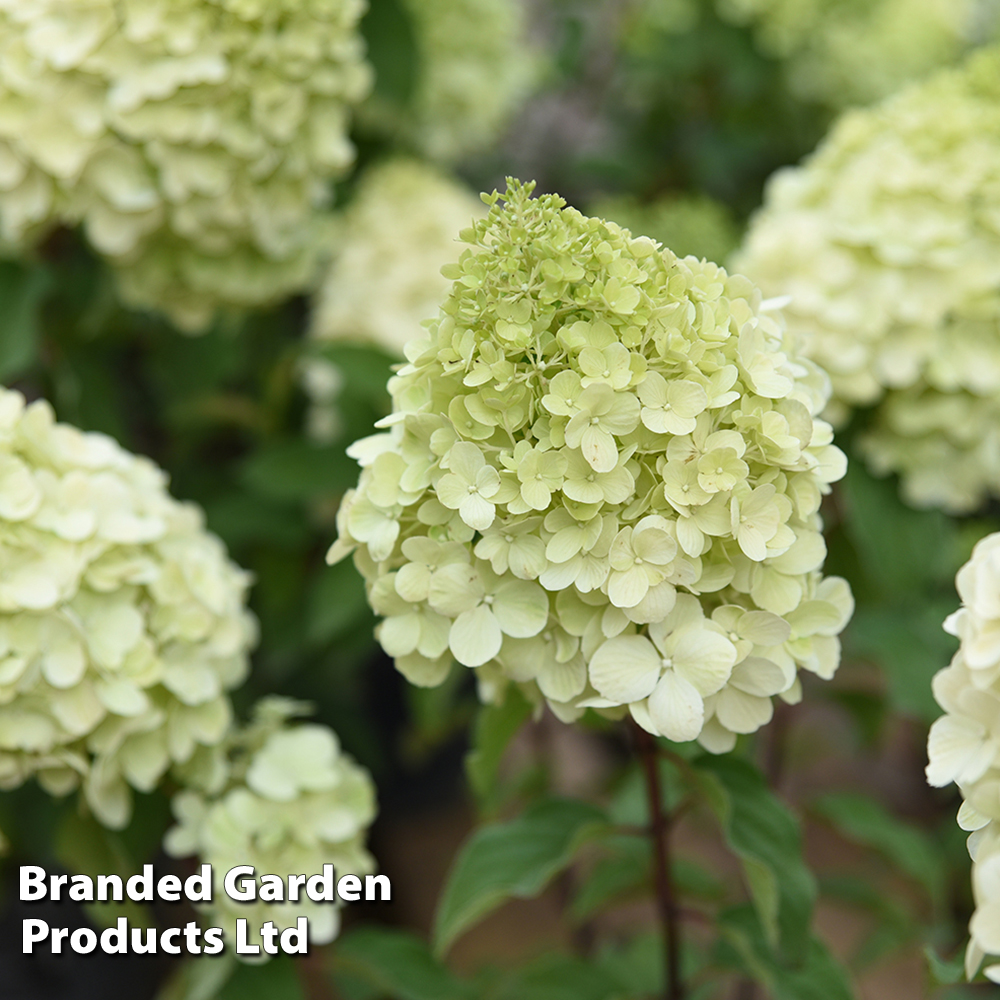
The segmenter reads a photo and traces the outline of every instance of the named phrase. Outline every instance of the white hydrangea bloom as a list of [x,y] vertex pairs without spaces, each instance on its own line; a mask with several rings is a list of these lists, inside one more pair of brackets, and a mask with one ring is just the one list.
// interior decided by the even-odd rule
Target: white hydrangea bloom
[[425,154],[439,161],[455,161],[492,144],[529,93],[537,76],[537,59],[527,41],[527,12],[524,0],[402,0],[412,19],[417,44],[419,72],[413,103],[413,120],[406,132]]
[[226,691],[242,682],[257,627],[244,605],[249,576],[230,562],[220,540],[206,531],[201,510],[170,497],[165,474],[149,460],[127,453],[108,437],[55,423],[52,409],[43,400],[27,406],[19,393],[0,388],[0,674],[0,788],[14,788],[33,775],[53,794],[65,794],[82,782],[88,804],[103,824],[116,828],[127,823],[131,807],[130,787],[148,792],[171,767],[182,782],[210,785],[221,777],[218,748],[231,722],[231,705]]
[[280,929],[295,926],[298,916],[308,918],[310,941],[319,945],[335,939],[339,929],[339,909],[332,903],[314,902],[303,894],[300,900],[236,902],[225,893],[222,883],[227,871],[238,865],[253,865],[258,875],[320,874],[324,864],[334,864],[336,876],[374,872],[374,862],[364,846],[366,832],[376,813],[374,785],[367,771],[341,751],[337,737],[328,727],[311,723],[289,724],[288,719],[304,707],[274,696],[257,704],[254,723],[230,737],[230,778],[225,788],[210,795],[185,790],[175,797],[172,808],[179,823],[166,834],[165,845],[168,852],[180,857],[196,854],[211,865],[215,882],[212,903],[205,906],[207,924],[222,927],[229,942],[235,940],[237,918],[248,918],[249,942],[260,944],[259,928],[270,919]]
[[804,335],[806,352],[831,374],[838,420],[852,407],[877,404],[872,427],[862,444],[876,472],[899,471],[905,498],[913,504],[963,512],[976,508],[988,494],[1000,494],[1000,297],[1000,81],[1000,49],[980,52],[961,70],[945,72],[873,109],[848,113],[804,166],[780,171],[770,183],[764,205],[735,264],[768,294],[792,297],[786,312],[791,329]]
[[[960,648],[950,665],[934,678],[934,695],[946,714],[934,723],[929,734],[927,777],[930,784],[938,788],[956,782],[965,800],[958,814],[959,826],[970,832],[969,847],[973,862],[973,886],[976,910],[970,923],[971,938],[966,958],[968,976],[973,977],[987,954],[1000,958],[1000,532],[982,538],[955,579],[963,607],[946,620],[944,629],[960,638]],[[989,978],[1000,983],[1000,963],[984,970]]]
[[[985,28],[991,10],[984,0],[715,0],[720,14],[738,23],[751,23],[760,46],[769,54],[787,61],[789,86],[801,97],[840,107],[868,103],[890,95],[905,84],[957,59],[972,39]],[[664,0],[669,6],[678,0]]]
[[119,270],[123,295],[138,306],[164,309],[185,327],[204,325],[217,305],[256,306],[301,288],[312,277],[320,236],[317,209],[328,198],[328,179],[344,172],[354,159],[347,133],[351,108],[367,94],[371,78],[356,25],[365,7],[361,0],[0,0],[0,243],[16,250],[39,239],[56,224],[81,224],[91,245]]
[[358,488],[344,497],[331,562],[354,550],[374,610],[384,617],[377,636],[404,676],[419,685],[438,685],[456,661],[477,671],[483,699],[497,700],[511,681],[568,721],[589,707],[634,718],[652,732],[722,750],[772,717],[772,695],[797,700],[799,667],[829,678],[840,660],[837,634],[852,611],[847,583],[820,575],[825,550],[818,513],[821,496],[846,467],[828,425],[815,418],[829,391],[821,371],[796,357],[752,284],[709,263],[678,258],[652,241],[567,208],[557,195],[530,199],[532,186],[510,181],[504,205],[494,192],[490,215],[462,236],[471,246],[446,272],[455,282],[427,336],[407,345],[408,364],[389,383],[396,410],[385,422],[390,430],[351,446],[363,467]]

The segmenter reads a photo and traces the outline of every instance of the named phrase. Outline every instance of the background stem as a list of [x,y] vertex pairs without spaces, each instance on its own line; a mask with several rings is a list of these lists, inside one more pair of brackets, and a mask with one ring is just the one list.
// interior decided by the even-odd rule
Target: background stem
[[632,727],[637,752],[644,771],[650,817],[650,831],[653,843],[655,895],[664,941],[666,990],[664,1000],[684,1000],[685,992],[681,978],[680,961],[680,925],[678,909],[673,887],[670,858],[671,817],[664,812],[658,762],[659,756],[655,739],[634,722]]

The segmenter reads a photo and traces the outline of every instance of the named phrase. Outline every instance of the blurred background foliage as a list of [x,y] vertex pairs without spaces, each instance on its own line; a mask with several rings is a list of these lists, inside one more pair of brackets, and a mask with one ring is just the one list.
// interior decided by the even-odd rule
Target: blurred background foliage
[[[105,963],[90,985],[68,977],[50,981],[51,997],[104,996],[126,975],[131,996],[153,996],[170,973],[163,1000],[225,997],[444,1000],[459,998],[603,1000],[651,996],[662,990],[661,954],[643,895],[651,874],[640,778],[618,733],[596,720],[575,734],[536,719],[512,696],[502,709],[478,708],[470,678],[456,673],[441,689],[410,688],[375,647],[362,581],[349,562],[325,567],[339,497],[358,475],[344,449],[390,409],[385,381],[394,359],[372,344],[309,340],[310,301],[299,297],[263,313],[221,315],[204,336],[183,336],[158,316],[124,308],[106,267],[73,232],[59,230],[30,258],[0,263],[0,381],[52,402],[61,420],[106,433],[167,469],[175,496],[199,502],[236,561],[256,577],[251,599],[263,636],[240,704],[272,691],[306,699],[376,777],[381,807],[371,846],[396,886],[395,904],[357,907],[341,940],[296,970],[284,959],[262,968],[203,963],[178,971],[161,963]],[[964,840],[954,821],[958,793],[928,790],[922,776],[927,725],[938,714],[929,681],[955,650],[940,623],[958,604],[952,579],[977,539],[1000,525],[995,508],[963,521],[906,508],[891,480],[875,480],[855,460],[824,508],[829,550],[827,570],[851,581],[858,609],[846,633],[844,664],[831,684],[807,684],[806,696],[723,762],[676,749],[661,774],[669,798],[710,789],[677,830],[677,878],[692,918],[684,960],[695,998],[974,998],[982,988],[955,985],[971,900]],[[336,191],[335,215],[349,209],[359,180],[375,165],[400,154],[436,160],[472,191],[494,189],[510,174],[532,179],[585,211],[609,217],[676,250],[723,261],[735,247],[772,171],[807,155],[825,132],[845,95],[806,78],[809,64],[823,69],[825,16],[866,18],[878,3],[801,3],[799,35],[769,31],[764,13],[783,7],[686,0],[532,0],[519,104],[495,140],[472,151],[428,149],[419,126],[424,65],[418,2],[373,0],[361,25],[375,74],[375,92],[355,120],[356,166]],[[144,796],[127,831],[110,835],[80,813],[75,800],[54,801],[32,786],[0,796],[0,826],[11,840],[11,859],[54,863],[72,871],[130,871],[156,855],[169,815],[162,795]],[[897,36],[880,56],[890,69],[865,98],[951,59],[988,34],[986,14],[969,15],[968,24],[911,59]],[[319,354],[340,372],[334,431],[321,442],[309,437],[302,365]],[[491,839],[488,824],[467,841],[435,919],[436,958],[424,943],[438,884],[475,817],[520,826],[511,836]],[[726,845],[748,868],[756,894],[771,886],[774,929],[748,903]],[[445,965],[442,951],[505,900],[539,899],[495,918]],[[770,933],[793,935],[808,962],[794,972],[774,958]],[[485,897],[462,865],[506,873]],[[541,829],[547,838],[545,854],[514,862],[519,836],[532,843]],[[838,442],[851,455],[866,416],[860,413]],[[10,909],[3,961],[15,962]],[[818,938],[804,936],[818,898]],[[756,799],[746,791],[763,780],[773,791]],[[719,937],[704,930],[708,913],[718,914]],[[553,900],[568,915],[560,926],[551,919]]]

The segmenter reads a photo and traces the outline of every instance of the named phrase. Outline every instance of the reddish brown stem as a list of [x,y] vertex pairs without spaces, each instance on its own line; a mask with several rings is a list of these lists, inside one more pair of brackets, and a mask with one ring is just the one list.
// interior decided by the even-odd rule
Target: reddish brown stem
[[650,817],[650,828],[653,844],[655,896],[662,930],[665,961],[665,987],[664,1000],[684,1000],[685,992],[681,977],[680,962],[680,915],[673,887],[670,856],[670,839],[672,820],[664,811],[658,763],[659,756],[655,738],[633,722],[633,733],[637,752],[644,771]]

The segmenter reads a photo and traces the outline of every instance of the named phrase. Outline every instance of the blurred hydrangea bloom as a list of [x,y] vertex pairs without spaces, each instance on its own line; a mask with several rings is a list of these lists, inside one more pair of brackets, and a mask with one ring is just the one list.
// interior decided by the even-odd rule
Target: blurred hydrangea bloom
[[770,294],[790,294],[786,315],[792,329],[805,335],[805,351],[830,372],[837,405],[831,415],[843,420],[850,407],[879,404],[862,446],[877,472],[899,471],[904,495],[912,504],[962,512],[976,508],[987,495],[1000,493],[1000,245],[1000,50],[979,53],[961,70],[944,72],[871,110],[849,112],[804,167],[781,170],[770,183],[764,205],[735,264]]
[[357,26],[364,0],[97,0],[83,4],[59,0],[0,0],[0,245],[17,250],[43,237],[53,226],[82,224],[89,242],[119,270],[123,295],[137,306],[162,308],[184,327],[204,326],[217,305],[259,306],[301,288],[313,275],[319,239],[317,209],[328,197],[328,181],[352,164],[354,152],[347,135],[351,107],[367,94],[370,75]]
[[[426,164],[413,160],[394,160],[365,172],[353,201],[340,218],[333,244],[333,262],[315,298],[309,333],[317,342],[342,341],[373,344],[391,357],[402,358],[406,342],[419,334],[422,321],[432,318],[450,286],[440,268],[457,260],[462,248],[457,238],[458,231],[484,215],[483,203],[465,187]],[[308,417],[309,435],[319,440],[333,440],[338,430],[337,399],[344,380],[337,366],[314,352],[302,360],[303,385],[312,402]]]
[[537,58],[528,44],[526,9],[524,0],[402,0],[414,24],[420,68],[409,131],[411,140],[431,159],[453,161],[479,151],[493,143],[530,91],[538,72]]
[[[969,848],[973,861],[973,888],[977,908],[970,924],[971,938],[965,962],[970,979],[979,968],[985,955],[1000,956],[1000,532],[983,538],[976,546],[969,562],[960,570],[955,581],[964,606],[945,621],[945,630],[960,638],[960,648],[950,665],[934,678],[934,695],[946,714],[934,723],[929,735],[927,777],[930,784],[939,787],[955,782],[965,799],[957,817],[961,827],[970,832]],[[1000,983],[1000,963],[985,969],[989,978]]]
[[647,204],[629,197],[607,197],[591,206],[592,214],[608,219],[634,232],[640,232],[669,247],[678,257],[693,256],[714,261],[726,259],[738,247],[739,235],[735,221],[725,205],[705,195],[682,194],[663,198]]
[[395,405],[386,433],[356,443],[350,451],[364,466],[358,486],[342,502],[331,562],[353,550],[373,607],[384,618],[377,636],[402,673],[416,685],[437,685],[456,661],[477,671],[483,700],[498,701],[511,681],[569,722],[591,706],[617,717],[628,713],[651,732],[721,751],[771,719],[773,694],[797,700],[799,666],[829,678],[839,662],[838,634],[851,610],[847,583],[820,575],[825,549],[817,512],[822,494],[846,467],[827,424],[815,418],[829,391],[821,371],[786,351],[778,319],[761,310],[760,295],[749,281],[692,258],[681,260],[651,241],[565,206],[556,195],[530,199],[532,186],[509,180],[506,198],[489,195],[490,215],[461,235],[470,246],[446,272],[455,282],[427,336],[407,345],[409,363],[389,382]]
[[364,846],[366,832],[376,813],[374,785],[367,771],[342,752],[336,735],[326,726],[309,723],[290,724],[289,719],[307,707],[283,698],[269,697],[256,705],[253,723],[232,735],[229,742],[231,763],[227,785],[210,796],[186,790],[174,797],[173,808],[178,824],[165,835],[166,851],[180,857],[196,854],[212,866],[215,883],[213,902],[205,907],[208,924],[222,927],[228,941],[235,940],[237,918],[248,918],[249,941],[260,945],[260,925],[271,919],[279,929],[295,926],[298,916],[308,918],[310,942],[321,945],[335,939],[339,929],[339,909],[332,903],[313,902],[303,893],[299,901],[234,902],[223,890],[222,882],[228,870],[238,865],[254,865],[257,874],[320,874],[324,864],[334,864],[337,879],[346,874],[364,874],[374,871],[374,862]]
[[[428,165],[411,160],[395,160],[367,171],[353,201],[342,216],[336,238],[333,263],[315,299],[309,334],[319,342],[340,341],[371,343],[392,357],[402,358],[405,342],[419,335],[422,322],[434,316],[451,283],[441,273],[442,266],[456,261],[462,249],[456,233],[485,214],[482,202],[467,189]],[[338,423],[336,401],[343,380],[337,367],[315,354],[303,360],[303,382],[313,404],[308,420],[311,436],[328,440],[335,436]]]
[[51,794],[65,794],[82,782],[87,801],[102,824],[117,828],[128,822],[131,806],[130,787],[150,791],[170,767],[182,782],[209,785],[221,779],[219,745],[230,725],[231,707],[226,692],[245,677],[248,651],[255,638],[255,623],[244,605],[249,577],[228,560],[222,543],[205,529],[200,509],[169,497],[165,474],[150,461],[126,452],[109,438],[55,423],[51,408],[43,400],[26,407],[21,394],[0,388],[0,683],[0,788],[13,788],[34,775]]
[[957,59],[979,31],[978,21],[987,6],[980,0],[715,0],[721,14],[734,22],[752,24],[761,49],[788,62],[789,85],[798,96],[837,107],[868,103],[888,96],[905,84]]

